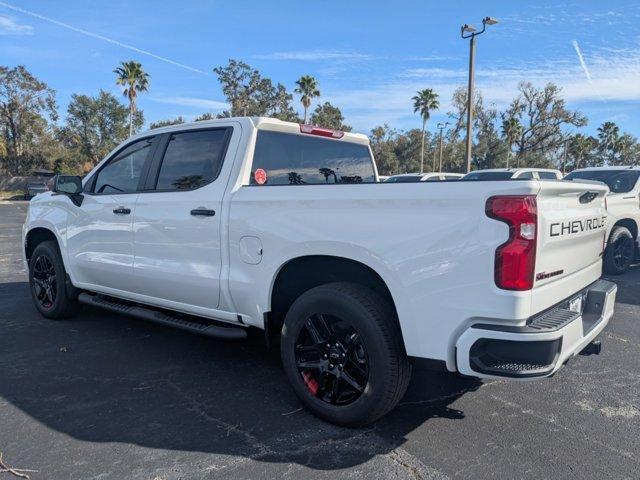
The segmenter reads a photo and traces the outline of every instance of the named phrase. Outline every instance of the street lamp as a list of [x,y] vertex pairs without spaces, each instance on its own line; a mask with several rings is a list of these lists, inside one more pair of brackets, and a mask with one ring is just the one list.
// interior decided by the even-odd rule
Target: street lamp
[[440,131],[439,138],[439,172],[442,172],[442,164],[443,148],[443,144],[442,137],[444,128],[450,124],[449,122],[445,122],[443,125],[443,123],[439,123],[438,122],[437,127]]
[[475,45],[475,36],[482,34],[485,30],[487,25],[494,25],[498,23],[497,19],[487,16],[482,21],[482,28],[479,32],[472,25],[464,24],[461,28],[461,37],[464,39],[470,39],[469,75],[468,84],[467,120],[466,156],[467,162],[467,174],[471,169],[472,130],[473,110],[474,69]]

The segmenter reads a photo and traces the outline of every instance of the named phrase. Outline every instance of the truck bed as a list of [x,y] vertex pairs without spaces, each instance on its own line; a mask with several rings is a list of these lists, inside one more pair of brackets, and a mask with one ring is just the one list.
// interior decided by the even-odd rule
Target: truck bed
[[[445,360],[453,370],[455,338],[461,331],[480,319],[519,324],[593,282],[600,276],[603,229],[590,230],[572,236],[550,237],[550,223],[603,217],[605,187],[569,182],[534,181],[469,182],[457,181],[439,183],[282,186],[241,187],[230,196],[229,230],[230,250],[229,286],[235,304],[258,322],[270,308],[271,272],[277,271],[291,259],[309,254],[351,258],[366,265],[379,274],[394,298],[408,355]],[[540,279],[530,291],[510,291],[497,288],[494,279],[495,250],[509,237],[509,226],[488,217],[485,212],[487,198],[499,195],[534,195],[538,200],[538,255],[536,259],[536,273],[563,270],[563,273]],[[250,265],[243,261],[237,248],[243,236],[254,236],[260,239],[264,254],[259,264]],[[597,195],[590,203],[580,204],[578,197],[588,191]]]

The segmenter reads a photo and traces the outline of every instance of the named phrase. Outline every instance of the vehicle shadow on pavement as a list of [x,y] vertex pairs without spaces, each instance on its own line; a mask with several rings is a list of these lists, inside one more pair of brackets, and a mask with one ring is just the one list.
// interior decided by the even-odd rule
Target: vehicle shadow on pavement
[[622,275],[608,275],[603,277],[618,284],[618,290],[616,296],[616,302],[631,305],[640,305],[640,296],[638,292],[640,288],[640,263],[632,265],[629,271]]
[[417,427],[434,418],[462,419],[465,413],[449,406],[459,397],[478,388],[482,382],[454,375],[415,371],[409,390],[398,407],[375,425],[361,429],[340,428],[319,420],[303,409],[287,382],[280,365],[277,349],[266,350],[259,335],[253,335],[245,342],[229,343],[208,339],[102,311],[86,308],[73,320],[51,321],[42,318],[32,306],[27,284],[22,282],[0,284],[0,297],[5,305],[0,313],[3,347],[0,351],[0,396],[47,428],[65,434],[57,436],[50,448],[61,448],[66,435],[85,442],[113,442],[133,444],[149,448],[212,453],[222,455],[220,469],[249,459],[267,462],[296,463],[323,470],[349,467],[366,462],[375,456],[388,454],[404,444],[407,435]]

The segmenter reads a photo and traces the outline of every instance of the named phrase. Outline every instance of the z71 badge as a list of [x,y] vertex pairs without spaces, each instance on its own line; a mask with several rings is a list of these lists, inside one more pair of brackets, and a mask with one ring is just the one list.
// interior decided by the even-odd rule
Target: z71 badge
[[537,281],[549,278],[560,275],[564,273],[564,270],[560,269],[562,270],[558,270],[551,272],[541,272],[536,274],[536,279]]

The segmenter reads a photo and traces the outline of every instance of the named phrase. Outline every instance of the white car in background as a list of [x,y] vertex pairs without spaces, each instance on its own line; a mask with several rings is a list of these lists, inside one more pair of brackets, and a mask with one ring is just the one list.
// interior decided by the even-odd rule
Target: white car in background
[[522,179],[559,180],[563,178],[562,174],[559,170],[553,169],[529,168],[500,168],[496,169],[486,169],[473,171],[462,177],[463,180],[477,180],[481,181],[502,180],[524,180]]
[[387,178],[384,182],[395,183],[406,183],[423,182],[427,181],[431,182],[449,180],[459,180],[464,176],[463,174],[443,172],[430,172],[428,173],[410,173],[394,175]]
[[601,182],[606,184],[610,191],[607,197],[607,245],[604,258],[604,267],[606,272],[610,274],[621,274],[628,270],[630,266],[637,257],[638,249],[638,227],[640,223],[640,167],[607,167],[580,168],[565,176],[565,180],[588,180]]

